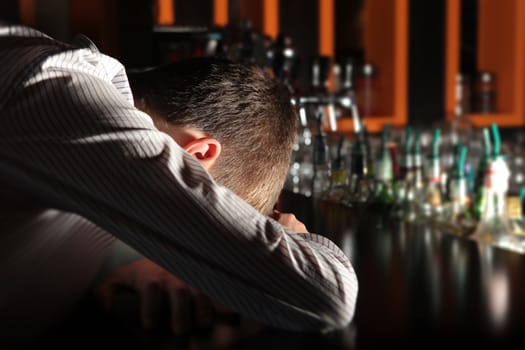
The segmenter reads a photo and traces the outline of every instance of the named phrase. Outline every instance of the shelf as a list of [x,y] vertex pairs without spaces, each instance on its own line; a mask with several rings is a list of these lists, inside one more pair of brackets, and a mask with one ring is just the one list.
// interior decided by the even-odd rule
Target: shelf
[[[408,83],[408,44],[409,0],[367,0],[364,4],[364,39],[365,59],[378,67],[378,75],[377,79],[379,115],[363,116],[370,132],[380,132],[386,123],[395,126],[402,126],[407,123]],[[264,34],[275,37],[279,31],[279,0],[246,0],[240,2],[241,18],[248,17],[252,19],[255,28],[260,28]],[[333,62],[335,57],[334,38],[335,25],[334,21],[336,8],[334,0],[318,0],[318,54],[330,57]],[[351,118],[344,117],[338,120],[338,127],[340,132],[349,132],[353,130]],[[216,7],[220,3],[222,7],[226,6],[226,2],[215,0],[215,11],[225,12],[223,8]]]
[[[477,65],[477,71],[489,71],[495,73],[496,79],[496,108],[499,113],[491,114],[471,114],[470,118],[474,124],[481,127],[490,125],[493,121],[503,127],[516,127],[525,125],[525,2],[521,0],[478,0]],[[445,103],[446,115],[451,118],[455,103],[454,88],[456,76],[459,72],[460,63],[460,50],[461,46],[460,37],[461,2],[457,0],[447,0],[446,19],[447,36],[446,49]]]

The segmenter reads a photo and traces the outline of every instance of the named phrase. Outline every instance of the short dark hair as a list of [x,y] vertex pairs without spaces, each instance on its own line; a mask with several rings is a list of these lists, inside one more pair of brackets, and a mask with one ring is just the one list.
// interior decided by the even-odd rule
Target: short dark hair
[[217,182],[227,187],[263,213],[269,214],[276,202],[284,183],[297,130],[297,112],[292,104],[289,90],[280,82],[257,66],[214,57],[198,57],[160,66],[141,73],[130,74],[130,82],[137,107],[150,115],[160,117],[177,126],[196,128],[217,139],[222,145],[222,153],[210,171]]

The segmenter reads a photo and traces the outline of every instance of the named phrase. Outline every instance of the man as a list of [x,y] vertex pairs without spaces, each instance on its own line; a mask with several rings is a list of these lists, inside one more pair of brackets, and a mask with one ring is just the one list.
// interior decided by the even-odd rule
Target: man
[[[273,217],[297,232],[307,232],[306,228],[290,214],[276,214],[273,210],[273,204],[277,200],[288,167],[292,144],[296,131],[296,114],[288,106],[288,101],[283,100],[286,108],[275,110],[275,103],[265,103],[263,96],[279,99],[283,92],[279,84],[264,77],[259,69],[219,59],[194,59],[131,75],[132,89],[137,107],[149,113],[158,129],[165,132],[194,157],[217,179],[247,199],[259,211]],[[170,327],[176,333],[188,331],[194,328],[207,328],[211,326],[218,311],[224,314],[227,310],[220,310],[205,296],[150,260],[144,258],[119,241],[114,249],[125,257],[111,256],[111,261],[128,260],[132,261],[117,268],[109,264],[103,268],[111,273],[95,290],[109,308],[120,286],[130,288],[140,293],[142,321],[147,329],[157,325],[167,303],[162,303],[164,294],[168,295],[171,309]],[[29,221],[34,227],[34,241],[38,241],[38,233],[52,231],[53,236],[67,237],[71,244],[60,243],[70,247],[76,239],[89,246],[91,242],[85,236],[101,236],[97,240],[107,247],[112,239],[102,239],[102,230],[76,215],[54,210],[44,210],[35,214],[25,215],[24,229]],[[244,151],[253,134],[259,134],[251,152],[267,152],[272,157],[256,157]],[[253,113],[235,113],[239,103],[249,103]],[[241,101],[237,96],[248,88],[263,91],[263,95],[248,93]],[[77,256],[76,263],[88,266],[89,260],[99,265],[92,253],[85,261]],[[28,332],[28,315],[24,315],[24,331],[26,339]],[[13,235],[18,235],[20,227],[16,226],[6,229]],[[270,131],[276,127],[281,131],[279,139]],[[57,295],[63,293],[71,296],[65,284]],[[247,182],[244,175],[250,172],[254,174]],[[20,313],[21,308],[17,306],[12,312]],[[78,293],[83,291],[77,286],[73,291]],[[43,253],[48,255],[56,250],[50,250]],[[228,98],[230,103],[219,103]],[[68,303],[76,304],[73,297]],[[228,138],[232,134],[237,135],[234,139]],[[59,259],[67,263],[72,260]],[[32,302],[40,299],[31,297]],[[230,157],[220,156],[228,153]]]
[[[0,174],[5,193],[2,206],[12,210],[14,198],[23,196],[43,208],[55,208],[79,215],[115,236],[196,289],[228,308],[266,324],[292,330],[329,330],[346,326],[353,317],[357,291],[357,280],[348,259],[332,242],[313,234],[296,234],[255,209],[233,192],[218,184],[204,167],[170,137],[155,127],[150,116],[135,108],[124,69],[119,62],[98,52],[89,41],[81,39],[72,44],[58,42],[32,29],[14,26],[2,26],[0,32]],[[25,285],[8,271],[10,267],[32,266],[33,251],[19,249],[19,254],[7,251],[6,273],[0,275],[2,285],[10,286],[0,292],[11,297],[18,284]],[[56,246],[64,242],[54,242],[55,237],[50,230],[48,239],[37,240]],[[238,113],[245,113],[250,106],[240,103]],[[94,251],[101,241],[95,240]],[[253,151],[255,157],[264,156]]]
[[[306,227],[291,214],[278,213],[273,209],[282,188],[290,160],[290,156],[297,129],[297,117],[294,110],[290,108],[288,94],[279,83],[265,77],[262,69],[215,58],[197,58],[129,74],[130,82],[136,106],[151,116],[156,127],[169,135],[184,149],[196,158],[217,181],[235,192],[262,213],[273,217],[287,227],[298,233],[307,233]],[[166,293],[171,301],[171,329],[178,334],[193,327],[207,327],[213,320],[213,306],[207,298],[148,259],[137,260],[140,256],[126,246],[118,243],[116,250],[122,257],[113,257],[113,265],[119,264],[119,260],[133,260],[113,271],[109,266],[111,275],[95,289],[105,304],[110,307],[118,287],[127,287],[139,291],[142,301],[142,320],[147,329],[153,327],[160,317],[162,293]],[[249,105],[242,114],[237,112],[244,104]],[[275,98],[280,104],[267,100]],[[180,300],[191,301],[184,304]]]

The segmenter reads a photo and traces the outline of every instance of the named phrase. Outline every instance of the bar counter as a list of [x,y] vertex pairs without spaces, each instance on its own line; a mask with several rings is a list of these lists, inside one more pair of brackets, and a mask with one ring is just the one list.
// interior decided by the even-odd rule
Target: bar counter
[[346,329],[327,334],[295,333],[272,329],[247,327],[239,319],[218,324],[213,333],[201,334],[197,332],[179,336],[172,335],[166,327],[146,332],[140,326],[138,297],[129,291],[121,294],[114,310],[100,318],[101,311],[90,302],[64,327],[47,338],[47,344],[56,345],[57,339],[78,349],[91,349],[100,345],[122,349],[287,349],[387,349],[413,347],[440,349],[479,346],[501,349],[523,348],[525,331],[525,255],[519,254],[439,232],[426,225],[409,224],[390,218],[386,211],[379,208],[354,209],[341,205],[318,201],[285,191],[281,197],[278,209],[284,212],[292,212],[305,223],[310,232],[322,233],[334,241],[350,257],[360,283],[355,318]]
[[291,211],[306,224],[310,231],[322,233],[334,241],[349,257],[355,269],[360,285],[355,318],[352,325],[355,329],[355,349],[404,347],[410,345],[429,347],[455,347],[460,344],[467,345],[492,345],[496,348],[522,348],[525,335],[525,255],[444,233],[428,225],[404,222],[391,217],[385,209],[374,207],[353,209],[343,205],[314,200],[285,191],[281,197],[280,210]]

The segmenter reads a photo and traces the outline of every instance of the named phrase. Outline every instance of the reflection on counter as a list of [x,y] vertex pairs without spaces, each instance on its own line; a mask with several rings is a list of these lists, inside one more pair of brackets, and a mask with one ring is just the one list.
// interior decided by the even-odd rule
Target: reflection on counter
[[281,211],[291,211],[306,224],[310,231],[325,235],[332,240],[349,256],[360,283],[356,317],[353,323],[357,330],[356,339],[357,348],[380,348],[412,343],[425,344],[429,341],[434,341],[441,346],[453,339],[480,345],[487,341],[500,344],[511,337],[523,337],[522,326],[525,322],[525,285],[522,281],[525,274],[525,255],[443,232],[440,227],[416,220],[412,221],[401,220],[393,215],[388,206],[375,205],[361,206],[352,206],[284,191],[279,204]]

